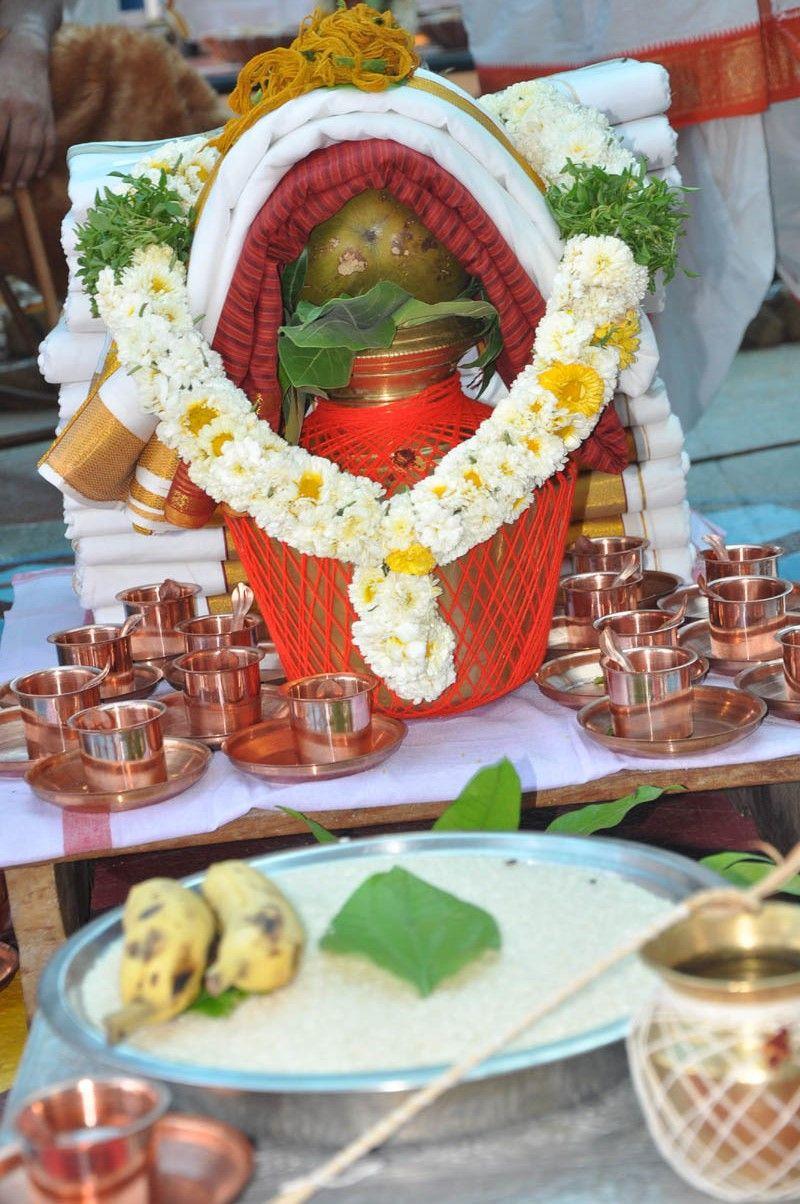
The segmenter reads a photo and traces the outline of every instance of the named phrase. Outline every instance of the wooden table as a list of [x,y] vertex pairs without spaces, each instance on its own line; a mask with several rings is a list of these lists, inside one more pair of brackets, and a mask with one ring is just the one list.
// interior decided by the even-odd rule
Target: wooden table
[[[63,941],[84,922],[88,914],[87,861],[111,855],[117,856],[166,849],[172,850],[242,841],[286,838],[307,832],[304,826],[277,810],[251,810],[246,815],[209,833],[116,849],[5,869],[12,918],[19,947],[23,990],[29,1014],[34,1012],[37,984],[44,966]],[[786,853],[800,838],[800,756],[769,761],[698,769],[676,769],[667,763],[661,771],[623,771],[580,785],[529,793],[523,797],[524,809],[547,808],[614,800],[645,784],[659,786],[682,784],[688,791],[736,791],[735,805],[753,815],[761,837]],[[368,829],[391,830],[432,822],[448,804],[443,802],[422,803],[322,812],[319,817],[326,827],[338,832]]]

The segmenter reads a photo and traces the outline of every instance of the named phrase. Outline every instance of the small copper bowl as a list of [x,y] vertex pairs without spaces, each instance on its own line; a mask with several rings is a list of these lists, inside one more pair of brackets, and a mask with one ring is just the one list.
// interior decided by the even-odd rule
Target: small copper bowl
[[800,692],[800,625],[794,625],[780,630],[775,637],[781,648],[783,660],[784,675],[789,686],[795,691]]
[[71,717],[67,723],[78,735],[79,748],[87,783],[92,791],[119,792],[158,784],[167,780],[167,768],[163,745],[162,717],[166,710],[164,703],[152,701],[111,702],[88,708]]
[[64,751],[76,743],[77,735],[66,725],[69,718],[87,707],[99,704],[101,700],[100,685],[107,677],[107,670],[88,666],[63,666],[42,670],[19,677],[10,684],[21,706],[27,749],[31,759]]
[[169,1106],[168,1090],[152,1082],[126,1078],[98,1080],[83,1078],[50,1087],[26,1099],[12,1122],[20,1140],[25,1166],[33,1185],[57,1199],[85,1200],[120,1199],[125,1188],[124,1199],[144,1203],[149,1200],[150,1145],[153,1128]]
[[689,738],[693,731],[692,702],[692,683],[698,659],[693,652],[682,648],[644,646],[627,650],[626,656],[633,667],[632,673],[606,657],[601,661],[606,683],[614,731],[617,736],[649,741],[658,741]]
[[370,750],[374,697],[378,682],[373,678],[352,673],[332,673],[316,675],[290,682],[279,689],[288,699],[290,720],[299,754],[310,763],[328,764],[362,755]]
[[641,576],[635,576],[618,585],[614,584],[618,574],[614,572],[592,572],[569,576],[563,579],[561,586],[564,599],[564,611],[569,621],[566,628],[568,645],[579,647],[599,647],[599,634],[594,625],[595,621],[607,615],[634,609],[638,600]]
[[186,652],[215,649],[233,646],[254,647],[258,644],[262,621],[259,616],[250,614],[245,616],[243,627],[233,633],[230,629],[233,615],[223,613],[192,618],[179,623],[175,629],[183,635]]
[[793,583],[777,578],[751,575],[719,578],[709,585],[707,595],[709,611],[709,624],[712,653],[715,657],[742,661],[774,659],[776,652],[776,636],[785,624],[787,598],[793,593]]
[[728,558],[720,559],[712,549],[702,549],[699,554],[703,574],[708,582],[724,577],[751,576],[777,577],[777,560],[783,553],[783,548],[775,544],[740,544],[727,546]]
[[228,647],[205,651],[189,652],[177,658],[175,668],[183,673],[187,709],[191,734],[200,738],[230,734],[258,723],[262,716],[260,669],[261,651],[257,648]]
[[572,549],[571,554],[574,574],[609,572],[619,573],[629,561],[633,552],[636,556],[636,571],[640,576],[643,571],[643,553],[650,544],[646,538],[621,536],[619,537],[604,537],[586,538],[594,547],[594,551]]
[[100,668],[108,666],[108,673],[104,684],[114,691],[122,692],[127,689],[133,689],[134,681],[130,636],[120,636],[121,627],[110,625],[94,624],[66,630],[48,635],[47,641],[55,646],[59,665],[88,665]]
[[678,647],[678,634],[682,621],[663,611],[654,609],[642,609],[607,615],[595,621],[594,625],[598,632],[605,628],[609,629],[613,635],[615,644],[624,650],[633,647],[644,645],[671,647]]
[[196,612],[196,600],[202,588],[194,583],[175,582],[180,591],[177,596],[164,598],[160,596],[164,583],[139,586],[120,591],[115,597],[123,604],[126,617],[135,614],[143,614],[142,622],[131,635],[131,643],[134,659],[159,659],[164,657],[180,655],[184,650],[183,636],[175,630],[178,624],[193,617]]

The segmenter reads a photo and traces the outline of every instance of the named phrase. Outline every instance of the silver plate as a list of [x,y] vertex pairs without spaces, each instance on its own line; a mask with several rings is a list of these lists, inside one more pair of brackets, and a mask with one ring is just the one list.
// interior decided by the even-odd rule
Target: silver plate
[[[254,1135],[283,1137],[325,1145],[339,1145],[398,1103],[402,1093],[424,1085],[443,1067],[421,1067],[358,1074],[284,1075],[230,1071],[165,1061],[128,1046],[109,1047],[82,1009],[81,984],[90,967],[121,934],[121,907],[97,919],[69,939],[46,968],[39,990],[39,1004],[52,1027],[72,1047],[118,1071],[167,1081],[173,1092],[175,1106],[220,1117]],[[503,1053],[487,1061],[402,1133],[403,1141],[435,1141],[498,1128],[519,1119],[562,1109],[600,1094],[625,1076],[627,1066],[622,1042],[629,1024],[626,1019],[552,1043]],[[522,860],[530,864],[558,864],[613,872],[661,896],[677,902],[696,890],[721,884],[716,874],[678,855],[623,841],[539,833],[413,833],[363,839],[282,852],[254,859],[252,863],[266,873],[285,873],[312,865],[386,855],[412,860],[416,854],[465,855]],[[196,888],[203,874],[184,880]]]

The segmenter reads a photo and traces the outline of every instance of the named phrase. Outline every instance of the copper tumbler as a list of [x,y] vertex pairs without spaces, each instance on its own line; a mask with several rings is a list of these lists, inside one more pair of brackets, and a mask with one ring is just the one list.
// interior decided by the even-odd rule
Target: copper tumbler
[[92,791],[120,792],[157,784],[167,780],[167,768],[163,745],[162,717],[166,709],[163,703],[152,701],[110,702],[86,709],[71,717],[67,724],[77,733],[80,753],[87,783]]
[[67,726],[68,718],[86,708],[101,702],[100,686],[107,676],[107,670],[89,666],[62,666],[42,670],[17,678],[10,684],[21,706],[28,755],[32,759],[61,752],[73,746],[77,739],[77,734]]
[[59,665],[89,665],[101,668],[108,665],[108,673],[104,684],[104,691],[121,693],[134,687],[134,679],[130,635],[121,636],[121,626],[93,624],[50,634],[46,640],[55,646]]
[[594,625],[595,621],[607,615],[635,608],[638,599],[641,576],[634,576],[617,585],[613,584],[619,575],[615,572],[593,572],[574,575],[564,578],[561,584],[565,614],[571,620],[566,627],[567,643],[574,647],[599,647],[599,634]]
[[783,660],[784,674],[787,683],[791,690],[800,693],[800,625],[795,625],[783,629],[777,633],[776,639],[781,648]]
[[126,617],[140,613],[144,616],[142,622],[131,635],[131,644],[134,658],[138,660],[158,659],[170,656],[178,656],[185,650],[183,636],[175,630],[178,624],[193,617],[196,611],[196,599],[200,592],[200,586],[194,583],[175,582],[175,596],[162,596],[166,583],[145,585],[124,590],[115,596],[123,604]]
[[92,1079],[84,1078],[54,1085],[26,1099],[12,1122],[19,1138],[27,1173],[37,1200],[118,1201],[128,1204],[146,1204],[150,1201],[151,1139],[153,1128],[169,1106],[169,1094],[162,1085],[131,1078]]
[[643,646],[629,649],[625,654],[632,667],[632,671],[626,670],[608,658],[603,658],[602,663],[614,731],[617,736],[649,741],[657,741],[689,738],[693,733],[692,684],[697,657],[687,649]]
[[257,647],[260,630],[263,625],[259,616],[250,614],[245,616],[243,625],[238,631],[231,631],[232,614],[227,613],[195,617],[184,621],[177,625],[176,629],[183,637],[186,652],[234,646]]
[[716,657],[742,661],[771,660],[777,655],[776,636],[785,623],[787,597],[794,591],[792,583],[778,578],[758,576],[718,577],[708,588],[709,625],[712,654]]
[[598,632],[607,627],[614,637],[615,644],[623,650],[633,647],[644,645],[674,647],[678,647],[678,633],[683,619],[657,609],[641,609],[607,615],[595,621],[594,625]]
[[374,678],[351,673],[331,673],[316,675],[290,682],[279,689],[288,699],[290,720],[298,751],[303,759],[309,763],[326,764],[349,759],[366,753],[370,749],[374,696],[378,683]]
[[262,715],[260,669],[261,651],[256,648],[231,647],[186,653],[175,661],[175,667],[183,673],[190,732],[199,738],[226,735],[258,723]]
[[783,548],[775,544],[741,544],[727,545],[728,558],[719,558],[713,549],[702,549],[699,554],[701,568],[707,582],[725,577],[750,576],[777,577],[777,560],[783,553]]
[[[580,549],[573,547],[571,553],[574,574],[608,572],[619,573],[629,561],[633,553],[636,557],[636,571],[640,576],[643,572],[643,554],[650,542],[645,538],[628,536],[584,538]],[[592,544],[594,550],[588,550],[587,544]]]

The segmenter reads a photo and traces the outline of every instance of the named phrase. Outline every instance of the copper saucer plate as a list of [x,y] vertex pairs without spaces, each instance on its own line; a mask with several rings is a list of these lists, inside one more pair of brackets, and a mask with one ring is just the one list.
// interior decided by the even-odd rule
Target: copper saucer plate
[[[286,678],[274,644],[268,641],[260,641],[258,647],[262,652],[262,659],[260,663],[260,676],[262,683],[277,684],[284,682]],[[175,658],[169,658],[163,662],[164,678],[175,690],[182,690],[184,686],[184,674],[173,666]]]
[[707,660],[711,671],[726,676],[734,677],[753,665],[761,662],[715,657],[712,652],[708,620],[699,620],[682,626],[678,634],[678,641],[680,645],[694,652],[699,656]]
[[[185,695],[180,689],[159,697],[158,701],[164,704],[167,709],[163,716],[163,731],[169,736],[200,741],[210,749],[220,749],[232,733],[202,736],[191,733]],[[281,718],[285,720],[288,714],[288,708],[285,698],[279,696],[266,684],[262,682],[262,719]]]
[[790,720],[800,721],[800,694],[790,687],[785,677],[782,660],[755,663],[737,675],[734,682],[735,686],[765,701],[770,714]]
[[0,942],[0,993],[10,984],[18,969],[19,963],[18,955],[15,949],[3,942]]
[[125,701],[148,698],[164,678],[163,670],[159,665],[146,662],[136,662],[133,669],[134,677],[133,687],[118,692],[108,687],[100,687],[102,701]]
[[366,771],[382,763],[399,747],[407,733],[407,726],[403,721],[380,714],[374,714],[371,731],[372,741],[369,751],[345,760],[329,763],[314,763],[302,759],[296,749],[294,736],[286,715],[270,719],[228,738],[221,748],[238,769],[278,784],[328,780]]
[[25,739],[23,718],[21,709],[17,707],[0,710],[0,777],[22,777],[35,762],[29,758]]
[[38,797],[65,810],[88,812],[123,812],[165,801],[182,793],[199,780],[208,768],[212,754],[204,744],[194,740],[165,737],[164,744],[167,766],[167,780],[161,783],[118,792],[106,791],[91,791],[86,782],[82,761],[78,749],[43,758],[34,763],[25,775],[28,784]]
[[757,729],[767,712],[767,703],[745,691],[731,687],[701,685],[693,688],[693,711],[694,729],[692,737],[659,741],[650,741],[629,737],[619,737],[614,734],[608,698],[604,697],[585,706],[577,715],[577,722],[589,736],[611,750],[625,755],[656,758],[689,756],[732,744],[742,739]]
[[558,656],[544,663],[533,676],[532,680],[547,697],[559,704],[575,710],[579,709],[594,699],[605,695],[604,677],[600,664],[600,649],[589,649]]
[[[218,1121],[198,1116],[170,1113],[157,1122],[153,1132],[153,1169],[149,1199],[155,1204],[229,1204],[237,1199],[252,1176],[253,1168],[253,1150],[246,1138],[237,1129]],[[30,1197],[20,1149],[12,1145],[0,1153],[0,1204],[21,1204]]]

